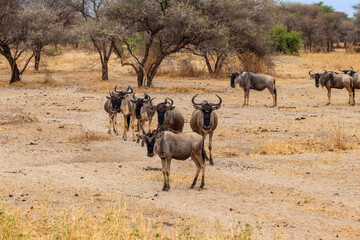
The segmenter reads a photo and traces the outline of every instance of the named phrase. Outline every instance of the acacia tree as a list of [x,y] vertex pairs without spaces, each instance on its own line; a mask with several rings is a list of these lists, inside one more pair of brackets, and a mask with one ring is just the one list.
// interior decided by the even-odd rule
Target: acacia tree
[[80,31],[84,41],[91,41],[95,49],[98,53],[100,58],[102,69],[102,80],[108,80],[108,63],[112,53],[113,53],[113,47],[112,42],[113,38],[104,30],[113,28],[105,18],[104,14],[107,8],[110,1],[108,0],[68,0],[68,3],[76,13],[80,14],[82,20],[77,23],[79,31]]
[[[146,79],[146,85],[151,86],[152,82],[161,63],[166,57],[179,51],[192,44],[197,45],[208,40],[215,38],[217,32],[221,31],[221,26],[204,15],[198,10],[197,6],[199,1],[175,1],[165,0],[161,1],[155,0],[121,0],[111,6],[108,16],[112,21],[119,23],[121,27],[114,34],[118,40],[113,42],[114,48],[121,61],[122,65],[129,65],[134,69],[137,75],[138,86],[144,85],[144,79]],[[208,4],[206,0],[202,4]]]
[[36,37],[42,33],[43,29],[47,29],[48,25],[52,29],[56,27],[56,16],[52,15],[51,11],[42,5],[37,5],[29,4],[25,1],[7,0],[0,0],[0,9],[3,9],[0,13],[0,54],[6,58],[11,68],[11,75],[10,84],[21,80],[19,79],[35,54],[31,54],[27,59],[22,69],[20,70],[17,63],[19,59],[23,56],[26,50],[31,49],[33,41]]

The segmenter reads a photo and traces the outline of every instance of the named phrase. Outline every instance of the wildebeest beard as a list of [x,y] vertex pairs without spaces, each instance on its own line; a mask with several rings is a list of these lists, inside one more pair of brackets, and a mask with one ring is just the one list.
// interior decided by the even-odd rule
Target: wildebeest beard
[[315,86],[318,87],[319,87],[319,80],[321,76],[320,74],[316,74],[315,77]]
[[204,124],[203,128],[207,130],[208,129],[210,129],[211,125],[211,120],[212,106],[209,104],[205,104],[203,107],[202,112],[204,117],[203,121],[204,119]]
[[162,126],[164,122],[164,115],[166,111],[157,111],[158,115],[158,120],[159,126]]
[[234,88],[235,86],[235,74],[232,74],[231,79],[231,87]]
[[122,100],[122,98],[116,98],[115,100],[111,100],[112,106],[112,110],[115,111],[120,112],[120,108]]
[[143,105],[143,103],[140,103],[136,105],[135,111],[136,115],[136,119],[140,119],[141,117],[141,109]]

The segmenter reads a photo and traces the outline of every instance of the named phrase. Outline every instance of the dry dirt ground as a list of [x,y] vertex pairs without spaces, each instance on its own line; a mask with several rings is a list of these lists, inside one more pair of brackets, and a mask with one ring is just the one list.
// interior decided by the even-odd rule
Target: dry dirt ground
[[223,105],[217,112],[220,121],[213,140],[214,166],[206,165],[205,189],[199,190],[199,182],[195,189],[190,189],[196,166],[189,160],[182,162],[173,160],[171,165],[170,192],[162,192],[161,160],[157,157],[151,158],[146,157],[146,149],[131,141],[131,131],[129,141],[121,140],[123,117],[118,117],[119,136],[107,135],[108,117],[103,108],[106,94],[116,83],[121,88],[136,85],[135,78],[122,71],[115,71],[121,67],[113,63],[109,82],[100,82],[98,67],[80,70],[60,69],[63,57],[59,57],[48,64],[51,73],[36,73],[30,69],[24,76],[23,83],[8,86],[9,72],[4,60],[0,69],[0,143],[0,204],[6,207],[15,206],[26,211],[34,211],[44,205],[54,208],[76,208],[95,209],[121,199],[147,207],[149,217],[161,215],[169,229],[178,224],[180,220],[197,218],[202,222],[220,221],[224,224],[247,223],[257,228],[255,238],[264,239],[360,239],[360,127],[360,97],[356,98],[357,106],[348,106],[348,93],[344,90],[334,90],[330,107],[325,105],[327,98],[325,89],[315,87],[307,72],[313,66],[321,69],[331,63],[315,62],[308,57],[275,57],[278,94],[278,107],[270,108],[272,101],[269,92],[250,92],[250,107],[242,107],[243,91],[237,86],[235,90],[230,87],[229,79],[212,80],[206,79],[159,77],[154,82],[155,88],[143,89],[134,88],[136,93],[147,92],[158,101],[168,97],[174,99],[176,108],[182,112],[185,118],[185,133],[190,131],[189,122],[192,111],[191,98],[195,93],[201,93],[199,99],[217,100],[214,94],[219,94],[223,99]]

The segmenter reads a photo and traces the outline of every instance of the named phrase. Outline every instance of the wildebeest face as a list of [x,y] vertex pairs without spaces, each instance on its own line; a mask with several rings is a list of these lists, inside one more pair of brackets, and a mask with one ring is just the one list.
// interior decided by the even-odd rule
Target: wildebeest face
[[113,94],[111,94],[110,97],[108,95],[107,97],[111,102],[112,111],[115,111],[120,112],[120,108],[122,99],[117,95]]
[[144,136],[137,136],[140,138],[144,141],[147,147],[147,156],[149,157],[153,157],[154,155],[154,148],[157,135],[157,131],[156,130],[154,131],[149,133],[145,133],[143,130]]
[[158,115],[158,122],[159,126],[162,126],[164,122],[164,116],[167,109],[166,108],[166,103],[161,103],[156,106],[156,110]]
[[131,100],[131,102],[132,102],[136,105],[135,110],[136,115],[136,119],[140,119],[141,117],[141,109],[143,106],[144,100],[143,98],[139,98],[135,100]]
[[239,75],[239,73],[237,72],[231,73],[231,76],[229,76],[231,79],[231,87],[234,88],[235,88],[235,80]]
[[319,81],[321,76],[324,76],[322,75],[317,73],[316,75],[315,73],[315,86],[318,87],[319,87]]
[[207,103],[203,105],[201,109],[203,116],[204,125],[203,126],[204,129],[207,130],[211,128],[211,114],[213,110],[213,107],[208,103]]

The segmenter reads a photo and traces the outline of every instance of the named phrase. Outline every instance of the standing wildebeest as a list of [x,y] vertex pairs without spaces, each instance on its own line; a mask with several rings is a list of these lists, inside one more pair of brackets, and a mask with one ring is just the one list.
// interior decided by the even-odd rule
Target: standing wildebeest
[[260,74],[256,74],[250,71],[241,71],[240,73],[238,72],[233,72],[230,77],[231,77],[231,87],[234,88],[236,83],[240,83],[239,84],[244,90],[244,104],[243,106],[249,105],[249,95],[250,89],[253,89],[258,91],[262,91],[266,88],[267,88],[273,97],[273,107],[277,105],[277,94],[276,85],[274,77],[268,75]]
[[206,135],[209,134],[209,147],[208,147],[210,154],[210,160],[205,153],[206,160],[209,160],[211,165],[214,165],[211,152],[212,148],[212,141],[213,133],[217,126],[218,122],[217,114],[213,111],[221,108],[222,99],[217,95],[216,95],[219,99],[219,103],[213,104],[215,103],[209,103],[206,101],[200,102],[202,103],[197,103],[193,100],[199,95],[197,93],[192,99],[193,107],[194,105],[195,110],[192,114],[190,122],[190,125],[193,131],[202,135],[205,143]]
[[151,101],[156,98],[151,99],[149,95],[146,93],[144,93],[144,98],[136,98],[134,94],[132,99],[131,101],[136,105],[135,110],[136,119],[138,120],[137,124],[137,128],[140,129],[140,125],[142,128],[146,121],[150,122],[149,123],[149,132],[151,131],[151,127],[152,119],[155,113],[155,109],[153,107]]
[[[178,132],[182,132],[183,131],[184,123],[184,118],[183,116],[179,111],[175,110],[175,106],[173,106],[173,100],[169,98],[168,98],[164,100],[166,101],[161,103],[160,103],[155,106],[153,104],[153,109],[155,109],[157,113],[158,117],[158,128],[164,126],[168,128]],[[171,103],[168,106],[169,102],[166,100],[169,99]]]
[[164,180],[162,191],[168,191],[170,188],[169,181],[170,173],[170,169],[171,159],[181,160],[185,160],[190,157],[194,161],[197,168],[195,177],[191,186],[192,189],[196,184],[197,180],[200,170],[202,171],[202,179],[201,183],[200,188],[204,187],[205,162],[204,155],[203,137],[197,133],[194,132],[190,133],[184,133],[178,132],[176,133],[172,131],[155,130],[154,132],[146,133],[144,129],[142,128],[144,136],[138,136],[144,140],[147,146],[147,155],[150,157],[154,156],[154,150],[157,155],[161,158],[162,164],[162,169]]
[[114,93],[110,93],[109,91],[109,95],[111,96],[106,96],[107,100],[104,105],[105,112],[106,111],[109,115],[110,123],[108,133],[111,134],[111,124],[113,127],[113,131],[117,136],[118,134],[118,132],[116,128],[117,120],[117,113],[120,112],[120,107],[122,99],[117,95]]
[[[330,104],[331,94],[331,90],[332,88],[341,89],[346,88],[346,89],[349,93],[349,104],[355,105],[355,99],[354,82],[352,77],[348,75],[344,74],[339,74],[332,72],[327,72],[325,69],[323,74],[321,74],[319,78],[315,78],[315,86],[319,88],[319,83],[323,86],[327,88],[328,92],[328,105]],[[309,73],[310,74],[311,70]]]
[[359,76],[360,74],[354,71],[352,67],[351,66],[351,71],[350,69],[348,70],[341,70],[339,67],[339,70],[345,74],[349,75],[353,78],[354,82],[354,88],[356,89],[360,89],[360,78]]
[[131,99],[133,99],[133,90],[131,86],[130,85],[126,91],[116,91],[116,86],[114,90],[114,91],[118,93],[120,98],[122,99],[120,107],[120,111],[121,111],[124,117],[124,127],[123,138],[126,142],[127,138],[127,131],[129,131],[129,128],[131,124],[132,131],[133,141],[135,141],[134,123],[135,119],[135,104],[131,102]]

